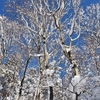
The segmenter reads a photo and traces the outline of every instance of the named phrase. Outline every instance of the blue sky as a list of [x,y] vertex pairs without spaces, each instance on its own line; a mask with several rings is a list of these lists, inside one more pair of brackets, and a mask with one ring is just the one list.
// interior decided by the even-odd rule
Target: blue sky
[[[96,4],[94,3],[100,3],[100,0],[81,0],[82,2],[83,7],[84,7],[91,4],[92,3]],[[0,0],[0,15],[1,15],[5,14],[4,9],[5,1],[7,0]]]
[[7,0],[0,0],[0,15],[4,14],[5,12],[4,13],[4,9],[5,1]]

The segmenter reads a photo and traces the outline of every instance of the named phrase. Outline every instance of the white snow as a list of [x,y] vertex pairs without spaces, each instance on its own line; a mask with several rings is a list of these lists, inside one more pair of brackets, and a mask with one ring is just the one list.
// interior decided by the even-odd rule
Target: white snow
[[34,54],[35,58],[36,57],[44,56],[44,54]]
[[74,87],[78,82],[79,84],[80,79],[80,75],[75,75],[73,79],[72,77],[72,81],[71,81]]
[[52,76],[52,75],[54,72],[54,70],[52,69],[47,69],[43,71],[43,74],[48,76]]
[[51,63],[50,61],[50,65],[53,66],[55,65],[56,61],[54,59]]
[[[76,77],[75,75],[73,79],[72,77],[71,84],[69,86],[69,90],[73,92],[77,92],[78,94],[82,91],[84,90],[84,86],[86,83],[86,81],[87,77],[83,78],[80,77],[80,75],[76,75]],[[74,89],[74,87],[75,87],[75,88]]]
[[0,85],[0,90],[3,88],[1,84]]
[[71,51],[71,50],[70,46],[69,48],[66,48],[67,53],[68,52]]
[[63,0],[61,6],[62,11],[64,8],[64,0]]

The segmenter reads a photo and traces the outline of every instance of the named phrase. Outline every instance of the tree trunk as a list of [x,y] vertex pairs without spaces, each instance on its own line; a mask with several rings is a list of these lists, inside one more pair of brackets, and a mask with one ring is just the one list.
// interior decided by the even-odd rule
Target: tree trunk
[[53,100],[53,87],[52,86],[48,87],[50,88],[50,100]]

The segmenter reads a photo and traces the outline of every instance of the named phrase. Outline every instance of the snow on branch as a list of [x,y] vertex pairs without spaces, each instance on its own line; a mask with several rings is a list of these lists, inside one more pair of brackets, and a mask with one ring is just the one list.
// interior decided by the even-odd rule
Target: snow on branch
[[27,28],[28,29],[33,32],[36,33],[38,33],[36,31],[29,27],[28,23],[22,14],[22,20],[24,21]]
[[76,15],[74,15],[74,17],[72,21],[71,29],[69,35],[71,36],[73,33],[75,25]]
[[54,69],[47,69],[43,71],[43,74],[48,76],[52,76],[54,73]]
[[87,82],[88,77],[84,77],[83,79],[80,75],[76,75],[72,78],[71,83],[69,86],[69,88],[72,92],[76,93],[75,92],[79,94],[80,94],[80,92],[84,91],[84,85],[86,85],[86,80]]
[[73,39],[71,37],[71,40],[72,42],[76,40],[80,37],[80,32],[77,37]]

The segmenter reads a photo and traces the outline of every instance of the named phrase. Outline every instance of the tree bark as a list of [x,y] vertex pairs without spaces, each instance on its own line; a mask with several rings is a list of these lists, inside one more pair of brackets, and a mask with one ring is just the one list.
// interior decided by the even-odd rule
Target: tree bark
[[50,88],[50,100],[53,100],[53,87],[52,86],[48,87]]

